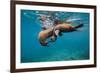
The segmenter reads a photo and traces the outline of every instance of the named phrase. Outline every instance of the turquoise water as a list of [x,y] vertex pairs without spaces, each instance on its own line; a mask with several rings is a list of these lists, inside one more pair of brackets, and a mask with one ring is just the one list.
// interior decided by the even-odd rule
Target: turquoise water
[[[60,61],[77,60],[85,60],[89,59],[89,13],[85,13],[69,12],[55,12],[43,11],[27,10],[21,10],[21,61],[22,63],[35,62],[45,62]],[[39,20],[39,15],[37,14],[45,14],[47,15],[51,13],[54,17],[57,17],[62,20],[70,19],[75,18],[81,18],[82,23],[84,23],[84,27],[80,28],[76,31],[72,32],[67,32],[62,34],[64,35],[58,37],[56,41],[48,44],[50,45],[48,46],[41,46],[41,45],[38,40],[38,33],[42,30],[40,21]],[[80,21],[73,21],[73,23],[77,23]]]

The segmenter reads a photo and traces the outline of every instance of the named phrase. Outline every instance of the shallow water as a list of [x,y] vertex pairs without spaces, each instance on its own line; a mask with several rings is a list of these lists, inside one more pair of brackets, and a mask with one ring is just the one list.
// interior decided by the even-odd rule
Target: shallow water
[[[71,19],[72,18],[80,18],[82,19],[82,23],[84,23],[84,27],[80,28],[76,31],[72,32],[67,32],[62,34],[64,35],[58,37],[56,41],[52,43],[49,43],[49,46],[41,46],[38,40],[38,34],[41,30],[41,24],[39,20],[39,15],[37,14],[44,14],[48,15],[49,13],[53,13],[51,12],[45,11],[26,10],[21,10],[21,61],[22,63],[31,62],[43,62],[60,61],[77,60],[85,60],[89,59],[89,13],[84,13],[68,12],[53,12],[55,14],[55,16],[59,17],[59,19],[64,20],[68,19],[67,18]],[[79,21],[73,21],[73,23],[79,23]]]

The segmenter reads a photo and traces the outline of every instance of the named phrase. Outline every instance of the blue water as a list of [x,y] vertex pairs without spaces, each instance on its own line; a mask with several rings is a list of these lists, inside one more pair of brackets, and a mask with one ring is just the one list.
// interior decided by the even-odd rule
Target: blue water
[[[37,14],[46,14],[48,15],[49,13],[53,13],[53,12],[45,11],[26,10],[21,10],[21,61],[22,63],[35,62],[45,62],[60,61],[77,60],[85,60],[89,59],[89,13],[85,13],[71,12],[54,12],[54,15],[55,16],[59,17],[59,19],[64,20],[68,18],[80,18],[82,19],[82,23],[84,23],[84,27],[80,28],[76,31],[72,32],[67,32],[62,34],[64,35],[58,37],[56,41],[48,44],[50,45],[48,46],[41,46],[38,40],[38,33],[42,30],[41,28],[41,24],[39,20],[39,15]],[[73,23],[78,23],[78,21],[74,21]]]

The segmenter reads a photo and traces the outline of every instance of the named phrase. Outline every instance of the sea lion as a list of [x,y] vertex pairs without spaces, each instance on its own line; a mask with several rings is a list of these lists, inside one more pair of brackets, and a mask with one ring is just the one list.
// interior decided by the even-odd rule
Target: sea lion
[[50,37],[54,34],[54,29],[57,30],[61,31],[59,32],[64,32],[75,31],[77,27],[78,28],[83,26],[83,24],[80,24],[76,26],[72,26],[71,24],[67,23],[61,23],[63,24],[59,24],[54,27],[55,28],[51,28],[44,30],[40,31],[39,35],[38,36],[39,41],[41,45],[45,46],[49,43],[45,40]]

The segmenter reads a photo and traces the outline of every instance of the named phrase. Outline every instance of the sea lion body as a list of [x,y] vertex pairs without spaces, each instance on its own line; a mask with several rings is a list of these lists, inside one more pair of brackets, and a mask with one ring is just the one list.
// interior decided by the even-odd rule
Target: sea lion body
[[65,32],[74,31],[78,28],[82,27],[83,25],[84,24],[80,24],[76,26],[72,26],[71,24],[67,23],[61,23],[63,24],[59,24],[54,27],[55,28],[51,28],[44,30],[40,31],[40,32],[38,36],[39,41],[41,45],[45,46],[49,43],[46,41],[47,38],[53,35],[55,34],[53,34],[55,30],[59,30],[61,32]]
[[[46,46],[48,44],[46,40],[48,37],[52,36],[53,32],[53,28],[48,28],[50,29],[43,30],[39,33],[38,38],[41,45]],[[63,32],[67,31],[71,31],[73,28],[74,27],[70,25],[72,24],[62,23],[64,24],[60,24],[56,25],[54,29],[56,30],[60,30],[61,32],[65,31]]]
[[72,27],[71,24],[63,23],[64,24],[60,24],[55,27],[55,30],[59,30],[63,32],[64,31],[70,31],[74,29],[73,25]]

